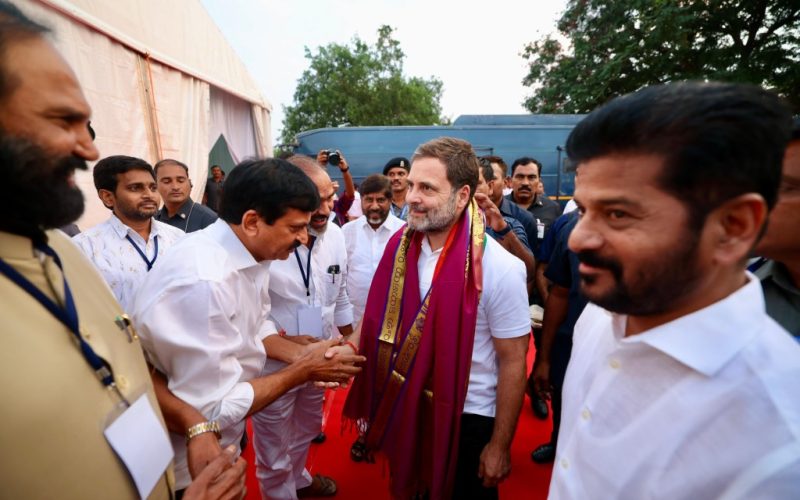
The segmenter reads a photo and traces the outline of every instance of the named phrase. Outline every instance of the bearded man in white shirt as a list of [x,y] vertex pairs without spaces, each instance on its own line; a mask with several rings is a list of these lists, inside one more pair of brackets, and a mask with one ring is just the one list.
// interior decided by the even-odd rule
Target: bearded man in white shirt
[[354,324],[358,324],[363,314],[371,282],[384,251],[389,238],[406,223],[391,213],[392,191],[390,179],[377,173],[369,176],[360,184],[361,208],[364,215],[342,227],[347,251],[347,291],[354,309]]
[[[297,346],[292,363],[281,370],[267,375],[262,372],[266,359],[264,338],[277,331],[270,319],[270,301],[268,291],[271,261],[289,258],[295,248],[307,241],[307,223],[320,202],[315,186],[295,167],[282,160],[246,160],[230,172],[217,221],[206,228],[186,236],[165,257],[162,264],[147,276],[135,302],[134,319],[144,347],[154,367],[166,376],[171,393],[201,412],[208,421],[202,422],[200,432],[216,431],[223,447],[239,444],[245,429],[245,417],[252,415],[294,387],[310,381],[343,382],[360,370],[351,364],[365,358],[357,357],[326,360],[323,353],[338,340]],[[185,428],[171,403],[160,398],[159,402],[172,433],[177,489],[187,487],[190,477],[186,445],[198,437],[195,431],[182,435],[173,431]]]
[[454,498],[497,499],[497,486],[510,472],[510,447],[523,399],[526,370],[525,360],[531,326],[528,312],[525,268],[523,263],[486,235],[483,215],[473,197],[478,181],[478,161],[469,142],[444,136],[419,146],[414,154],[408,178],[408,226],[390,239],[371,286],[364,317],[350,343],[335,349],[352,354],[354,345],[369,355],[363,374],[355,379],[344,409],[344,415],[365,431],[364,452],[379,451],[387,457],[391,476],[390,490],[393,498],[412,498],[419,494],[434,499]]
[[[313,158],[295,155],[288,160],[305,173],[315,186],[321,201],[308,223],[309,240],[296,248],[287,260],[273,263],[270,272],[269,294],[272,306],[269,318],[281,333],[275,332],[264,340],[269,356],[263,373],[274,373],[294,360],[292,349],[298,346],[352,334],[353,315],[346,288],[347,253],[341,229],[330,220],[335,191],[329,175]],[[336,493],[336,482],[329,477],[318,475],[312,478],[304,466],[311,442],[320,433],[324,389],[313,384],[299,386],[253,416],[254,442],[257,459],[257,475],[264,498],[291,499],[301,496],[328,496]]]
[[781,173],[781,163],[791,128],[790,112],[777,96],[751,85],[687,82],[652,87],[615,99],[587,116],[572,132],[565,146],[579,173],[574,196],[582,216],[568,239],[570,249],[577,254],[582,292],[590,301],[574,329],[573,347],[563,391],[562,421],[550,491],[552,499],[605,498],[795,498],[800,482],[800,403],[796,386],[800,376],[800,346],[766,314],[759,280],[745,271],[747,256],[763,232],[768,212],[775,205]]
[[184,232],[154,219],[160,200],[153,168],[143,159],[128,156],[118,155],[104,158],[97,163],[93,170],[94,183],[99,197],[105,207],[113,212],[107,221],[76,235],[73,239],[100,272],[125,311],[133,311],[133,299],[146,275],[161,256],[179,239],[183,236]]

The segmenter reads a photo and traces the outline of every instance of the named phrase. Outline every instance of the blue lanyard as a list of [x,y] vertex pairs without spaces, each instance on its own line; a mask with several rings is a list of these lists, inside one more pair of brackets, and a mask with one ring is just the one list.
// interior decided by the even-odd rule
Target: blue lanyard
[[294,250],[294,252],[301,274],[306,290],[306,296],[310,298],[310,281],[311,259],[311,254],[314,244],[316,240],[314,237],[309,235],[310,240],[309,245],[307,263],[306,270],[304,270],[297,249]]
[[144,252],[133,240],[130,235],[126,235],[126,238],[139,254],[142,259],[143,259],[147,266],[148,273],[152,268],[157,258],[158,254],[158,236],[156,235],[153,237],[154,241],[154,249],[155,251],[152,260],[149,260]]
[[[66,326],[75,337],[82,355],[93,370],[100,381],[105,387],[113,389],[129,407],[129,404],[119,391],[114,381],[113,372],[110,364],[97,354],[84,339],[80,332],[78,316],[72,294],[65,277],[63,282],[65,298],[65,305],[61,308],[25,277],[2,259],[0,259],[0,272],[35,299],[57,319]],[[35,247],[40,251],[51,257],[62,272],[63,268],[59,257],[51,247],[43,244]]]

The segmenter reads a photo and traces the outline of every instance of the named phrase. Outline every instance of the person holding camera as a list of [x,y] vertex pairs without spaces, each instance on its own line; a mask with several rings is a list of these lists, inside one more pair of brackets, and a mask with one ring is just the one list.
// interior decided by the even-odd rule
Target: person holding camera
[[316,160],[324,169],[328,164],[338,167],[342,175],[345,187],[344,193],[335,201],[333,209],[335,216],[334,222],[341,227],[348,221],[347,217],[347,213],[350,209],[355,199],[355,185],[351,174],[349,171],[349,166],[341,151],[337,150],[326,149],[318,152]]

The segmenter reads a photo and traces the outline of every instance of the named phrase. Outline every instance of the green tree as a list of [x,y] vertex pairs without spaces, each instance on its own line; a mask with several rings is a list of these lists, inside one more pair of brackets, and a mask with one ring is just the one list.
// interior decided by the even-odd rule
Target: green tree
[[521,56],[529,63],[529,73],[523,80],[524,85],[532,87],[533,93],[522,104],[532,112],[585,113],[613,97],[634,91],[647,85],[690,79],[702,79],[754,83],[776,91],[790,102],[795,112],[800,112],[800,4],[797,0],[569,0],[566,10],[556,25],[561,36],[547,36],[526,46]]
[[403,61],[405,56],[398,41],[392,38],[393,28],[385,25],[378,30],[378,39],[374,47],[370,47],[356,36],[349,45],[331,44],[321,47],[314,54],[306,47],[305,56],[311,64],[299,80],[294,94],[292,106],[284,107],[285,115],[281,139],[284,144],[293,143],[295,134],[308,129],[346,125],[356,126],[377,125],[436,125],[447,121],[441,115],[440,99],[442,92],[442,82],[434,77],[427,79],[415,77],[408,78],[403,75]]

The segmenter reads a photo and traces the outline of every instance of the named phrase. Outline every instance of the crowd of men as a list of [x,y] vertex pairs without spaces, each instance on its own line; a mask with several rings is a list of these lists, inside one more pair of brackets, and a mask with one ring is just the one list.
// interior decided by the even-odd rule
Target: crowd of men
[[[565,212],[543,192],[541,162],[526,156],[508,165],[497,155],[477,158],[469,142],[444,136],[420,145],[410,158],[393,158],[356,187],[342,152],[335,152],[345,188],[340,198],[326,168],[333,153],[245,160],[227,173],[214,165],[201,204],[190,199],[189,167],[177,159],[162,159],[152,166],[142,158],[105,155],[92,169],[97,196],[110,211],[109,219],[70,238],[57,229],[73,223],[83,211],[83,198],[72,177],[100,157],[87,124],[92,112],[71,69],[47,40],[47,29],[0,0],[0,168],[7,172],[0,229],[0,286],[3,292],[3,450],[11,459],[0,472],[0,491],[12,498],[240,498],[244,493],[243,446],[254,446],[259,489],[264,498],[289,499],[336,495],[336,479],[305,469],[310,444],[320,437],[325,390],[349,387],[343,415],[360,433],[349,454],[358,462],[379,454],[388,462],[392,498],[498,498],[498,486],[511,472],[511,447],[526,388],[537,416],[554,415],[552,438],[532,451],[534,462],[554,462],[550,498],[793,498],[800,487],[800,401],[794,388],[800,372],[800,242],[796,228],[800,204],[800,124],[777,96],[756,86],[690,82],[649,87],[599,107],[575,127],[565,146],[576,172],[575,210]],[[544,306],[543,327],[532,329],[537,359],[528,378],[526,357],[532,331],[530,304]],[[244,423],[252,418],[253,443],[247,444]]]

